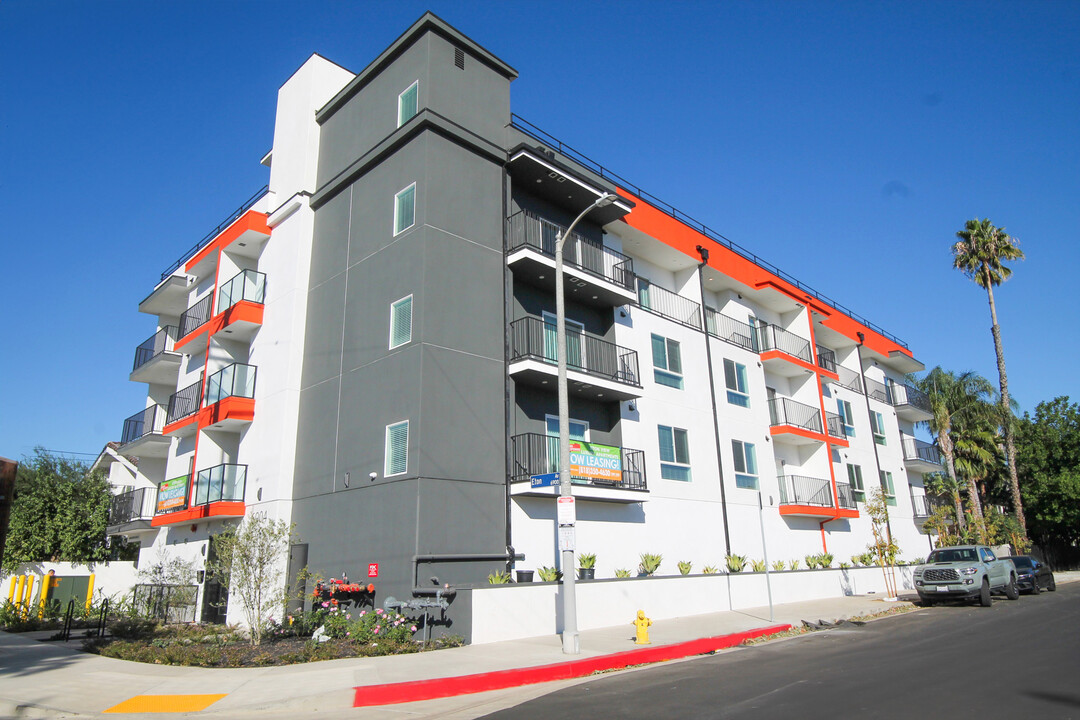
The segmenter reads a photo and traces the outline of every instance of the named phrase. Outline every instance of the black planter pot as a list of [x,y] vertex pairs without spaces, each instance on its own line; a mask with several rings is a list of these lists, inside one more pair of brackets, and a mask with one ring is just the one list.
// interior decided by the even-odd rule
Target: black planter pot
[[519,583],[529,583],[533,582],[534,570],[516,570],[516,581]]
[[578,580],[590,580],[594,579],[595,575],[595,568],[578,568]]

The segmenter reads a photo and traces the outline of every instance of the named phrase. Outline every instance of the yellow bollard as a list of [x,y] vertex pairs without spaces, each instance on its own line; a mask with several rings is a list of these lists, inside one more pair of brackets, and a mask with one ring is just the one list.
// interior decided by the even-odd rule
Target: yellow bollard
[[16,591],[14,603],[17,609],[21,606],[25,592],[26,575],[19,575],[18,586]]
[[633,622],[636,629],[636,637],[635,644],[650,644],[648,628],[653,624],[651,620],[646,617],[643,610],[637,611],[637,617]]
[[10,579],[10,584],[9,588],[8,601],[10,603],[14,603],[14,599],[17,580],[16,576],[12,575]]
[[95,581],[95,574],[91,573],[89,577],[85,607],[86,613],[89,613],[91,605]]
[[40,594],[39,612],[38,615],[39,619],[43,618],[49,595],[53,585],[55,574],[51,569],[48,574],[43,576]]
[[24,618],[28,618],[30,613],[30,607],[32,603],[34,585],[36,580],[35,576],[29,574],[26,592],[24,597],[23,610],[22,614]]

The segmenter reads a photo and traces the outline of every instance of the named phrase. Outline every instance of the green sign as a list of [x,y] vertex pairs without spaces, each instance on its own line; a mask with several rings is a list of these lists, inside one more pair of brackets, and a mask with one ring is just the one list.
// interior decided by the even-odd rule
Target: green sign
[[574,477],[613,482],[622,482],[621,454],[620,448],[579,441],[570,441],[570,475]]
[[156,513],[161,513],[184,507],[186,503],[189,480],[188,476],[183,476],[166,481],[159,485],[157,499],[157,506]]

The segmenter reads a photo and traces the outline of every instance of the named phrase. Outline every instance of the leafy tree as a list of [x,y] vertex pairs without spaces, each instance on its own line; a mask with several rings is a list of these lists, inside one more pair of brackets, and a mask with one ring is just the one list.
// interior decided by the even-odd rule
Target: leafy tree
[[92,562],[105,560],[110,556],[105,544],[111,494],[103,472],[90,473],[87,463],[49,454],[44,448],[38,447],[31,456],[20,463],[16,480],[9,527],[2,565],[5,570],[12,571],[21,563],[51,561]]
[[1000,384],[1000,416],[1005,438],[1005,448],[1011,486],[1014,513],[1022,529],[1026,535],[1026,524],[1017,470],[1013,420],[1003,348],[996,310],[993,287],[999,285],[1010,277],[1013,271],[1004,262],[1024,259],[1024,254],[1014,239],[1007,234],[1004,228],[995,227],[988,219],[966,221],[965,229],[956,233],[958,240],[952,248],[955,267],[987,291]]
[[889,528],[889,515],[887,499],[883,487],[872,487],[869,493],[869,498],[865,504],[865,509],[872,522],[873,543],[868,546],[868,550],[874,555],[884,574],[887,596],[896,598],[896,583],[894,571],[895,562],[900,550],[898,545],[892,537]]
[[208,565],[208,569],[241,605],[252,645],[258,645],[275,614],[279,619],[283,617],[288,595],[285,579],[284,564],[292,537],[293,528],[283,521],[269,518],[263,513],[255,513],[244,520],[238,528],[233,528],[212,538],[213,547],[217,560]]
[[1071,555],[1075,558],[1080,541],[1080,405],[1069,402],[1069,397],[1060,397],[1038,404],[1034,417],[1026,413],[1018,423],[1017,436],[1017,459],[1025,505],[1028,509],[1029,529],[1032,536],[1042,548],[1058,556]]

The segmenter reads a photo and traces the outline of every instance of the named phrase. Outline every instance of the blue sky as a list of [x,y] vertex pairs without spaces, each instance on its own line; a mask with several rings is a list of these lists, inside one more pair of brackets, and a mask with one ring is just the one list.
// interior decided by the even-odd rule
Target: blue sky
[[1011,389],[1023,411],[1061,394],[1080,401],[1080,304],[1071,293],[1080,263],[1080,3],[553,2],[303,3],[289,2],[63,2],[10,0],[0,3],[0,209],[4,272],[0,287],[0,455],[18,459],[35,447],[92,454],[120,436],[123,420],[143,407],[146,387],[127,381],[135,347],[154,332],[153,319],[136,311],[165,269],[268,179],[259,160],[271,146],[277,89],[313,51],[357,72],[429,8],[520,71],[511,96],[515,113],[906,340],[925,365],[976,371],[997,382],[986,294],[951,268],[950,244],[966,219],[986,216],[1018,238],[1028,257],[997,295]]

